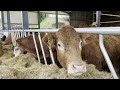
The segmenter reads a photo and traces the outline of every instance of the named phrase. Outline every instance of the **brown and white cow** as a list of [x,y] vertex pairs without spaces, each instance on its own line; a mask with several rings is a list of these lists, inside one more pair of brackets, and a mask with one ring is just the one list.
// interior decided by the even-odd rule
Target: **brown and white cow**
[[[45,47],[44,46],[44,50],[47,52],[48,51],[48,47],[46,49],[46,45],[47,46],[51,47],[53,50],[54,46],[56,46],[55,50],[57,51],[57,58],[62,67],[63,67],[68,70],[66,71],[70,74],[81,74],[85,72],[86,72],[86,63],[82,60],[81,56],[81,52],[82,46],[81,47],[82,42],[80,37],[79,36],[79,35],[72,26],[62,26],[64,27],[60,28],[58,32],[54,33],[49,33],[43,37],[43,43]],[[22,38],[17,40],[16,39],[17,45],[20,49],[20,52],[23,53],[29,52],[33,53],[37,53],[35,51],[35,49],[32,37],[24,37],[26,38]],[[36,37],[36,41],[38,41],[37,39],[39,38]],[[37,45],[40,46],[38,42],[37,43]]]
[[[80,45],[82,49],[81,49],[77,49],[80,50],[81,53],[77,52],[75,48],[77,48],[77,43],[75,43],[79,41],[79,39],[73,39],[79,36],[77,36],[78,34],[71,34],[69,29],[71,27],[67,27],[68,29],[65,30],[68,32],[65,32],[64,27],[63,27],[63,33],[64,33],[66,34],[61,34],[62,32],[58,33],[55,34],[57,35],[52,35],[52,34],[47,36],[50,42],[50,40],[53,40],[51,41],[56,40],[57,52],[58,59],[62,66],[65,67],[66,62],[65,59],[63,59],[65,55],[69,58],[69,57],[73,57],[75,56],[76,58],[80,58],[82,57],[81,61],[83,59],[86,63],[90,64],[94,64],[98,70],[103,71],[101,70],[108,71],[109,71],[108,67],[101,51],[99,45],[99,39],[98,35],[90,34],[80,34],[79,35],[82,40],[82,45]],[[120,49],[119,51],[120,43],[120,36],[106,35],[104,35],[104,41],[105,47],[108,53],[108,55],[109,55],[114,67],[115,67],[115,69],[118,73],[120,70]],[[65,48],[69,48],[68,50],[68,54],[64,49],[60,48],[59,47],[59,39],[62,39],[62,40],[64,43],[64,44]],[[65,36],[66,37],[68,38],[64,42],[64,40]],[[44,38],[47,38],[45,36],[42,41],[46,41],[46,39],[44,40]],[[70,49],[73,49],[73,53],[72,53]],[[65,51],[65,53],[62,53],[62,51]],[[60,46],[63,47],[62,43]],[[76,55],[79,53],[80,56]],[[71,37],[68,36],[72,35],[71,36]],[[68,43],[67,41],[68,39]],[[63,39],[62,38],[63,36]],[[74,47],[74,50],[73,48]],[[82,50],[82,52],[81,51]]]
[[66,68],[68,73],[78,74],[82,74],[82,73],[86,72],[86,63],[82,60],[81,56],[82,44],[81,46],[82,42],[82,41],[80,37],[79,36],[79,35],[72,26],[63,26],[63,27],[59,29],[59,31],[54,34],[48,33],[49,34],[44,37],[43,38],[44,43],[48,44],[49,43],[50,43],[52,47],[54,45],[56,46],[57,54],[57,58],[60,63],[62,66],[62,67]]
[[[98,70],[103,71],[101,70],[109,71],[107,64],[103,56],[99,46],[99,36],[94,34],[79,34],[82,39],[83,43],[82,52],[82,58],[84,61],[85,59],[87,63],[90,64],[94,64]],[[115,69],[119,74],[120,68],[120,55],[119,57],[120,51],[119,49],[120,45],[120,36],[106,35],[104,35],[104,41],[105,47],[108,53],[108,55],[109,55],[114,67],[115,67]],[[89,27],[85,22],[84,24],[80,24],[79,28],[80,26],[80,28]],[[96,25],[96,23],[94,22],[89,26],[91,27],[95,27]]]
[[[16,40],[16,47],[14,49],[14,55],[17,56],[21,54],[26,54],[27,52],[32,53],[35,55],[35,56],[37,60],[37,55],[35,46],[32,34],[31,36],[23,37],[25,38],[20,38]],[[45,64],[43,56],[42,51],[40,44],[39,38],[38,37],[38,33],[35,33],[35,38],[38,50],[39,55],[41,60],[41,63]],[[51,64],[52,62],[50,55],[48,46],[47,45],[43,43],[43,47],[44,49],[45,55],[47,62],[47,64]],[[52,47],[53,54],[55,61],[56,65],[57,64],[60,68],[61,66],[57,60],[56,61],[56,57],[57,59],[56,54],[57,56],[55,46]],[[42,33],[41,36],[41,38],[46,34],[44,33]]]
[[[48,35],[45,35],[42,40],[43,40],[43,44],[47,46],[52,46],[50,47],[56,46],[57,54],[57,58],[62,66],[68,70],[68,73],[73,73],[82,72],[82,69],[84,73],[86,70],[85,64],[82,60],[82,59],[88,63],[89,64],[94,64],[98,70],[104,70],[108,69],[107,65],[99,47],[99,41],[98,43],[99,38],[98,35],[86,34],[80,34],[76,33],[73,27],[69,26],[64,26],[56,33],[48,33]],[[120,49],[119,51],[120,43],[120,37],[118,36],[110,36],[104,35],[105,37],[104,41],[105,43],[105,47],[107,50],[111,60],[116,70],[119,70],[120,64],[119,62],[120,58],[119,53],[120,55]],[[83,44],[83,45],[80,44],[84,43]],[[45,51],[47,51],[46,49]]]
[[[90,34],[90,36],[88,36],[87,35],[86,40],[84,36],[85,42],[85,45],[83,45],[82,50],[82,58],[84,61],[85,59],[88,64],[93,64],[95,65],[97,69],[101,71],[102,70],[109,71],[108,68],[107,64],[101,51],[99,45],[99,39],[98,35],[94,35]],[[113,63],[113,65],[115,68],[116,72],[119,72],[120,70],[120,49],[119,51],[120,43],[120,36],[106,35],[104,35],[104,45],[107,51],[112,63]],[[82,35],[83,37],[84,35],[84,34]]]

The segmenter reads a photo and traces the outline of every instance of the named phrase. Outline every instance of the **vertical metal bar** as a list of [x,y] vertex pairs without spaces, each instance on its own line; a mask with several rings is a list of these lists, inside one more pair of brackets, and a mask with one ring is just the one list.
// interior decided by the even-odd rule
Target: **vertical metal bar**
[[93,21],[94,23],[94,18],[95,18],[94,14],[94,10],[93,13]]
[[18,34],[18,38],[21,38],[20,33],[19,31]]
[[40,30],[40,20],[41,16],[40,18],[40,12],[39,11],[37,12],[38,16],[38,27]]
[[45,64],[46,65],[47,65],[47,61],[45,56],[45,52],[44,51],[42,42],[41,37],[39,31],[38,34],[39,39],[42,52]]
[[56,28],[58,28],[58,11],[56,11]]
[[10,19],[10,13],[11,12],[7,11],[7,22],[8,30],[11,30]]
[[111,61],[106,50],[104,46],[103,39],[103,35],[100,34],[99,37],[99,42],[100,48],[103,54],[103,56],[104,56],[109,69],[112,74],[114,79],[118,79],[118,77],[115,71]]
[[32,31],[34,43],[37,55],[38,59],[39,64],[40,62],[40,58],[37,46],[35,38],[35,33],[33,32]]
[[22,39],[23,35],[23,32],[20,32],[20,36]]
[[[53,55],[51,48],[52,47],[48,47],[49,49],[50,54],[51,58],[53,64],[55,64],[55,61]],[[48,35],[48,33],[45,34]]]
[[[27,35],[25,31],[24,33],[24,37],[28,36]],[[28,31],[28,33],[29,33],[29,32]]]
[[23,32],[23,38],[25,34],[24,29],[29,29],[29,27],[28,16],[28,12],[26,11],[22,11],[22,20]]
[[100,27],[100,23],[101,15],[101,11],[96,11],[96,26],[99,27]]
[[55,61],[53,55],[52,50],[49,46],[49,50],[51,58],[53,64],[55,65]]
[[[99,45],[103,55],[105,59],[109,69],[112,74],[114,79],[118,79],[118,77],[113,66],[111,61],[106,50],[104,46],[103,37],[103,35],[101,34],[99,34]],[[96,22],[98,28],[100,25],[100,21],[101,11],[96,11]]]
[[16,39],[20,38],[20,32],[15,32],[17,33],[16,38]]
[[16,46],[16,38],[17,32],[11,32],[10,35],[11,33],[11,37],[13,46]]
[[4,21],[4,11],[1,11],[1,15],[2,25],[2,30],[5,30]]

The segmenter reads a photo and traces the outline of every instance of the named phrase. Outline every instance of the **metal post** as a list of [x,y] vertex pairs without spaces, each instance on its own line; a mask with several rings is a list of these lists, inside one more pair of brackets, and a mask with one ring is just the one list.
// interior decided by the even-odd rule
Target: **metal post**
[[40,33],[38,31],[38,37],[39,39],[42,52],[45,64],[46,65],[47,65],[47,61],[45,55],[45,53],[42,41]]
[[[99,45],[105,59],[109,69],[112,74],[114,79],[118,79],[118,77],[115,71],[111,61],[106,50],[104,46],[103,37],[103,35],[101,34],[99,34]],[[100,25],[100,21],[101,11],[96,11],[96,22],[98,28]]]
[[93,13],[93,23],[94,21],[94,17],[95,19],[94,14],[94,10]]
[[35,37],[35,33],[33,32],[32,31],[34,43],[36,51],[36,52],[38,59],[39,64],[40,62],[40,58],[38,49]]
[[26,11],[22,11],[22,20],[23,32],[23,38],[25,34],[24,32],[24,29],[29,29],[29,27],[28,16],[28,12]]
[[96,11],[96,26],[99,27],[100,27],[100,23],[101,15],[101,11]]
[[10,13],[11,12],[7,11],[7,22],[8,30],[11,30],[10,19]]
[[4,11],[1,11],[1,15],[2,25],[2,30],[5,30],[4,21]]
[[56,28],[58,28],[58,11],[56,11]]
[[40,30],[40,20],[41,16],[40,18],[40,12],[39,11],[37,12],[38,16],[38,27]]

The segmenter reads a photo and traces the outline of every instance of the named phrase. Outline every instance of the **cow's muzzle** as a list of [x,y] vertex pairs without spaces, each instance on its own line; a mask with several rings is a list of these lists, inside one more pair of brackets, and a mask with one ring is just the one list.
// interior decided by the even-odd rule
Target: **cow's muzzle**
[[86,72],[86,63],[80,63],[82,64],[72,62],[72,63],[69,64],[67,70],[68,74],[80,75]]

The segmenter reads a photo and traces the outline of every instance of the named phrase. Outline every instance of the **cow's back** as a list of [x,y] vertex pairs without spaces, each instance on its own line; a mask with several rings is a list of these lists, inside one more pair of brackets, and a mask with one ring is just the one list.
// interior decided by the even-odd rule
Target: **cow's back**
[[[86,59],[86,62],[90,64],[94,64],[98,70],[107,70],[108,68],[105,60],[100,49],[99,44],[99,38],[96,38],[96,40],[93,36],[94,40],[88,44],[83,46],[82,53],[82,57],[85,61]],[[119,51],[120,43],[120,39],[119,39],[120,37],[118,36],[114,36],[104,35],[104,44],[110,58],[114,66],[114,67],[118,69],[119,68],[119,64],[117,63],[119,63],[120,55],[120,49]]]

